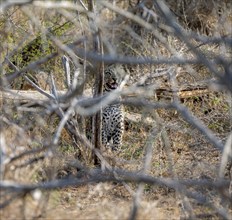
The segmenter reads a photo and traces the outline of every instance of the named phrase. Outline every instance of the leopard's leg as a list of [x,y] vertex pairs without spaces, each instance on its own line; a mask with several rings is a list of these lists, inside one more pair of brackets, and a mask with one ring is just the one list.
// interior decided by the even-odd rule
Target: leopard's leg
[[107,134],[105,130],[106,129],[102,129],[102,144],[105,148],[107,144]]
[[122,120],[116,127],[116,128],[112,136],[113,142],[112,150],[116,151],[117,150],[121,147],[122,143],[122,139],[124,130],[124,124]]

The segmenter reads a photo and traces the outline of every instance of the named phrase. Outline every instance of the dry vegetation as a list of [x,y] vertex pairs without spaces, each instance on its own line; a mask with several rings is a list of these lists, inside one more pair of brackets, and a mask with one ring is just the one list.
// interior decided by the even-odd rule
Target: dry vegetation
[[[0,33],[1,37],[0,52],[0,156],[0,219],[181,219],[232,219],[231,201],[232,97],[232,6],[230,1],[205,1],[183,0],[151,1],[147,0],[129,1],[116,0],[106,1],[26,1],[22,0],[17,3],[6,1],[0,2]],[[99,111],[99,103],[105,103],[108,98],[99,94],[92,98],[89,91],[100,87],[102,67],[112,63],[122,64],[125,71],[124,86],[109,96],[113,101],[120,95],[126,112],[123,145],[119,151],[113,152],[101,149],[101,143],[90,142],[86,137],[91,116]],[[71,83],[75,86],[70,90],[61,58],[64,54],[68,58],[71,68]],[[99,135],[99,130],[95,128],[95,132]],[[96,9],[90,8],[93,3]]]

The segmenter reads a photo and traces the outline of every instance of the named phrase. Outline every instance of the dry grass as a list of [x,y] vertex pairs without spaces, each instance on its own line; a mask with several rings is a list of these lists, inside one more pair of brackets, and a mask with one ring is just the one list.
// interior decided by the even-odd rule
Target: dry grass
[[[21,201],[17,201],[13,203],[1,215],[2,219],[22,219],[22,210],[23,210],[28,220],[36,216],[40,219],[71,219],[75,218],[82,219],[128,219],[130,211],[132,198],[126,194],[125,189],[119,186],[114,186],[111,184],[102,184],[100,183],[94,186],[85,186],[78,188],[73,188],[58,192],[50,192],[48,203],[45,210],[37,203],[40,203],[31,197],[33,196],[28,196],[24,199],[25,204]],[[178,219],[179,213],[178,208],[178,204],[176,204],[170,195],[164,199],[164,197],[160,198],[147,200],[148,199],[143,199],[141,203],[141,208],[138,217],[140,219],[151,219],[155,217],[157,219],[168,219],[166,218]],[[23,209],[24,204],[26,208],[24,211]]]
[[[84,219],[128,219],[132,203],[133,196],[120,184],[108,183],[99,183],[78,187],[71,187],[51,192],[42,192],[41,198],[37,198],[30,194],[23,199],[17,199],[1,212],[2,219],[22,219],[24,214],[28,220],[37,217],[40,219],[71,219],[75,218]],[[217,172],[220,161],[220,155],[218,151],[209,144],[199,132],[190,127],[176,112],[161,110],[159,114],[165,124],[171,144],[171,154],[174,173],[180,178],[194,178],[198,179],[203,178],[214,180],[217,176]],[[62,177],[72,174],[76,175],[75,169],[70,168],[65,165],[68,161],[75,159],[76,150],[72,146],[71,140],[66,139],[67,135],[65,132],[62,138],[62,147],[52,160],[50,159],[22,168],[16,168],[17,164],[21,164],[31,158],[26,157],[7,168],[5,179],[10,180],[14,180],[20,183],[24,183],[35,182],[43,180],[54,179],[54,174]],[[177,194],[172,190],[155,186],[146,185],[142,199],[138,215],[138,219],[168,219],[179,219],[183,214],[181,210],[181,201]],[[229,120],[228,104],[227,105],[223,94],[211,94],[210,96],[202,97],[196,103],[194,99],[188,99],[184,101],[191,111],[200,118],[222,138],[226,137],[231,127]],[[140,170],[142,166],[142,159],[144,155],[144,150],[151,127],[141,127],[141,123],[136,124],[128,123],[128,127],[125,134],[121,152],[116,156],[118,159],[118,167],[130,170]],[[152,168],[149,174],[156,177],[170,177],[170,172],[167,153],[160,136],[156,141],[153,151]],[[208,213],[207,215],[216,217],[212,212],[205,207],[193,203],[194,213],[196,215],[204,213]],[[14,140],[12,131],[9,135],[5,136],[7,140]],[[207,192],[210,196],[213,201],[217,199],[217,195],[210,195],[212,192]],[[128,184],[132,189],[136,191],[136,184]],[[20,153],[20,148],[15,148],[14,153]],[[28,143],[18,143],[25,147]],[[209,109],[213,109],[208,113],[204,112]],[[122,163],[122,159],[127,161]]]
[[[138,171],[142,170],[146,146],[149,142],[149,136],[156,123],[157,113],[161,121],[162,132],[166,132],[170,143],[170,149],[166,148],[160,132],[154,141],[152,154],[151,169],[147,172],[153,177],[167,177],[180,179],[213,180],[217,179],[221,157],[221,153],[209,143],[206,139],[197,129],[193,127],[175,110],[166,109],[152,110],[144,109],[142,105],[138,108],[126,106],[126,112],[131,113],[138,113],[142,115],[142,120],[146,117],[154,119],[154,124],[144,124],[143,120],[135,122],[127,120],[122,149],[118,152],[114,152],[112,156],[117,167],[131,171]],[[37,190],[15,199],[5,208],[0,210],[1,219],[128,219],[132,208],[133,196],[121,183],[102,182],[76,187],[68,187],[51,191],[41,191]],[[62,178],[79,174],[76,168],[70,166],[69,162],[78,159],[83,163],[91,166],[86,148],[74,141],[67,131],[63,129],[58,148],[52,149],[52,153],[48,150],[25,156],[5,166],[3,180],[9,180],[27,184],[47,181],[58,178]],[[23,113],[18,109],[18,105],[6,103],[2,107],[2,113],[10,121],[0,124],[1,137],[5,140],[7,148],[6,154],[11,156],[19,154],[27,150],[32,150],[50,143],[59,122],[59,118],[45,111],[38,113]],[[195,57],[182,41],[173,36],[169,36],[161,32],[167,43],[161,43],[143,29],[140,34],[136,32],[136,37],[127,29],[131,22],[113,14],[109,14],[108,9],[104,12],[109,21],[101,24],[104,40],[109,38],[116,42],[111,49],[116,52],[139,57],[145,56],[154,58],[162,56],[170,57],[177,54],[190,58]],[[231,107],[231,96],[224,92],[210,91],[207,93],[180,99],[181,103],[194,115],[216,134],[224,142],[232,128]],[[174,1],[170,0],[169,3],[183,26],[188,30],[198,31],[207,35],[228,34],[228,22],[232,22],[231,17],[225,7],[226,1],[221,5],[214,2],[216,6],[207,14],[202,12],[206,8],[200,5],[201,1],[193,8],[188,8],[192,1]],[[174,219],[187,218],[182,208],[183,202],[180,194],[173,189],[154,185],[145,185],[138,214],[138,219]],[[200,65],[173,65],[177,72],[176,83],[178,88],[184,88],[190,85],[196,86],[214,78],[207,68]],[[152,74],[158,69],[167,67],[163,65],[149,65],[125,66],[131,75],[127,87],[141,80],[143,76]],[[196,218],[217,219],[221,218],[212,209],[199,203],[192,199],[186,198],[191,205]],[[203,45],[201,48],[209,58],[213,55],[231,57],[231,52],[216,45]],[[158,89],[163,88],[172,89],[172,84],[168,76],[149,79],[148,83]],[[220,195],[215,191],[208,188],[202,188],[198,190],[209,198],[210,203],[220,205]],[[60,61],[55,60],[55,66],[59,71],[54,75],[60,89],[63,85],[63,79]],[[220,18],[225,21],[219,29],[218,13],[214,11],[222,8],[225,12]],[[44,156],[46,157],[32,164],[24,165],[32,159]],[[138,185],[134,183],[128,183],[131,190],[136,191]],[[167,101],[173,98],[160,95],[159,100]],[[19,14],[14,14],[14,19],[22,17],[21,11]],[[156,102],[158,97],[152,96],[149,100]],[[17,31],[17,41],[23,36]],[[46,15],[44,19],[50,21],[48,14],[43,11]],[[79,30],[71,32],[79,35]],[[198,42],[193,41],[194,46],[198,46]],[[191,21],[193,12],[196,16]],[[168,50],[167,45],[173,50]],[[8,33],[12,38],[12,32]],[[123,4],[122,0],[118,5]]]

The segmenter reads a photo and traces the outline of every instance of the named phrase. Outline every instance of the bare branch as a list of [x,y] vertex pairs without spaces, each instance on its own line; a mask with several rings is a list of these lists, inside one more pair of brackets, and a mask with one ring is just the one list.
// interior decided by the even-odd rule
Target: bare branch
[[68,57],[64,56],[62,56],[62,61],[65,72],[66,79],[66,83],[67,89],[70,89],[71,85],[71,81],[70,78],[71,80],[70,71],[70,66]]
[[0,13],[2,13],[10,7],[15,6],[21,6],[26,5],[33,2],[33,0],[9,0],[11,1],[6,1],[0,4]]

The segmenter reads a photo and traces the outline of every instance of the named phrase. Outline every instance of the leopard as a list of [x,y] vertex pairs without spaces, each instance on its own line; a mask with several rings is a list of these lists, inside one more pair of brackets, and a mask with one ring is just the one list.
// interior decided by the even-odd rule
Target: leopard
[[[115,104],[114,103],[108,105],[102,109],[102,145],[107,147],[111,146],[109,147],[114,151],[116,151],[120,149],[122,145],[122,140],[124,132],[124,110],[123,106],[119,103]],[[107,67],[106,67],[104,71],[104,79],[103,94],[109,93],[117,89],[121,82],[123,77],[123,69],[121,66],[117,65],[111,65]]]

